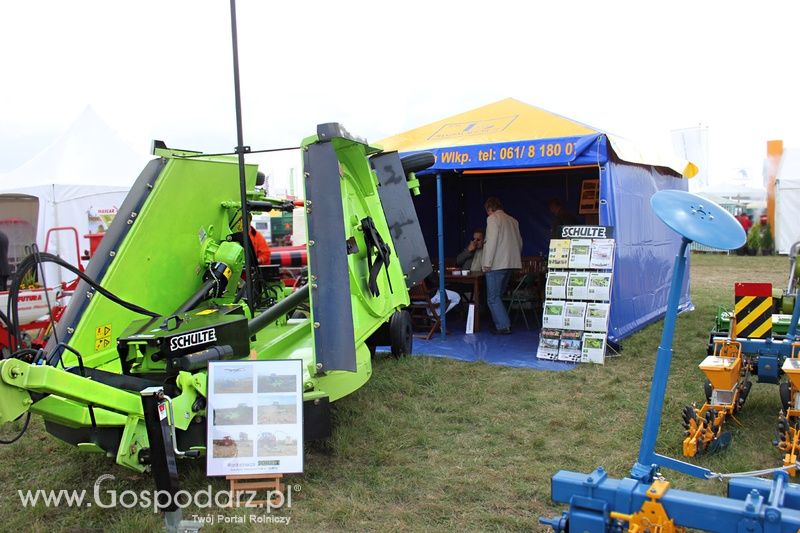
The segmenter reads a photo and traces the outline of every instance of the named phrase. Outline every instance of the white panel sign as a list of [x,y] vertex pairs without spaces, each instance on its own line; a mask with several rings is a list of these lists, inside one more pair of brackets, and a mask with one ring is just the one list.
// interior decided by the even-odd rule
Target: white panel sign
[[209,364],[208,383],[207,476],[241,475],[245,474],[298,473],[303,471],[303,431],[302,360],[242,360],[238,361],[214,361]]

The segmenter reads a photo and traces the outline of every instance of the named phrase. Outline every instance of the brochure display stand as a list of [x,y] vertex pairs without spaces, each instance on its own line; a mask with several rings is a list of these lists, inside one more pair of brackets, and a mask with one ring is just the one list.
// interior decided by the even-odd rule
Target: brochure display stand
[[537,357],[543,359],[604,364],[609,318],[615,241],[612,237],[612,228],[601,226],[563,226],[561,230],[561,238],[550,241],[545,299]]

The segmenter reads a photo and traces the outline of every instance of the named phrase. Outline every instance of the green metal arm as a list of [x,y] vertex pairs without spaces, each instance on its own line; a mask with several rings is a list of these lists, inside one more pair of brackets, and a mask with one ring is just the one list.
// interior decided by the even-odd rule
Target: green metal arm
[[139,396],[47,365],[34,365],[15,359],[0,361],[0,423],[4,423],[15,419],[28,410],[32,402],[28,392],[32,392],[52,394],[71,399],[83,404],[90,404],[128,415],[142,416],[142,405]]

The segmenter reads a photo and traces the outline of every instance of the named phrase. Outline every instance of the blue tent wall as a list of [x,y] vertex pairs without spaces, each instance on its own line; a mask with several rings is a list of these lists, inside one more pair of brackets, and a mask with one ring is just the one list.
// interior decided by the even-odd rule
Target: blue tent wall
[[[609,339],[619,340],[661,318],[665,312],[670,280],[675,256],[680,246],[680,237],[657,218],[650,207],[650,198],[657,191],[667,189],[688,190],[687,180],[666,173],[655,167],[648,167],[610,160],[601,171],[601,194],[600,224],[615,227],[616,250],[609,331]],[[681,294],[681,305],[683,310],[691,307],[687,274]]]

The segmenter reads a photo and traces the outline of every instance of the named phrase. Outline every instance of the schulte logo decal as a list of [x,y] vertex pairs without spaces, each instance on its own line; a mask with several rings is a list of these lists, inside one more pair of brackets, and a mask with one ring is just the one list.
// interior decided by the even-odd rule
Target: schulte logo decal
[[183,349],[215,341],[217,340],[215,328],[198,331],[176,336],[170,339],[170,351],[175,351],[179,349]]

